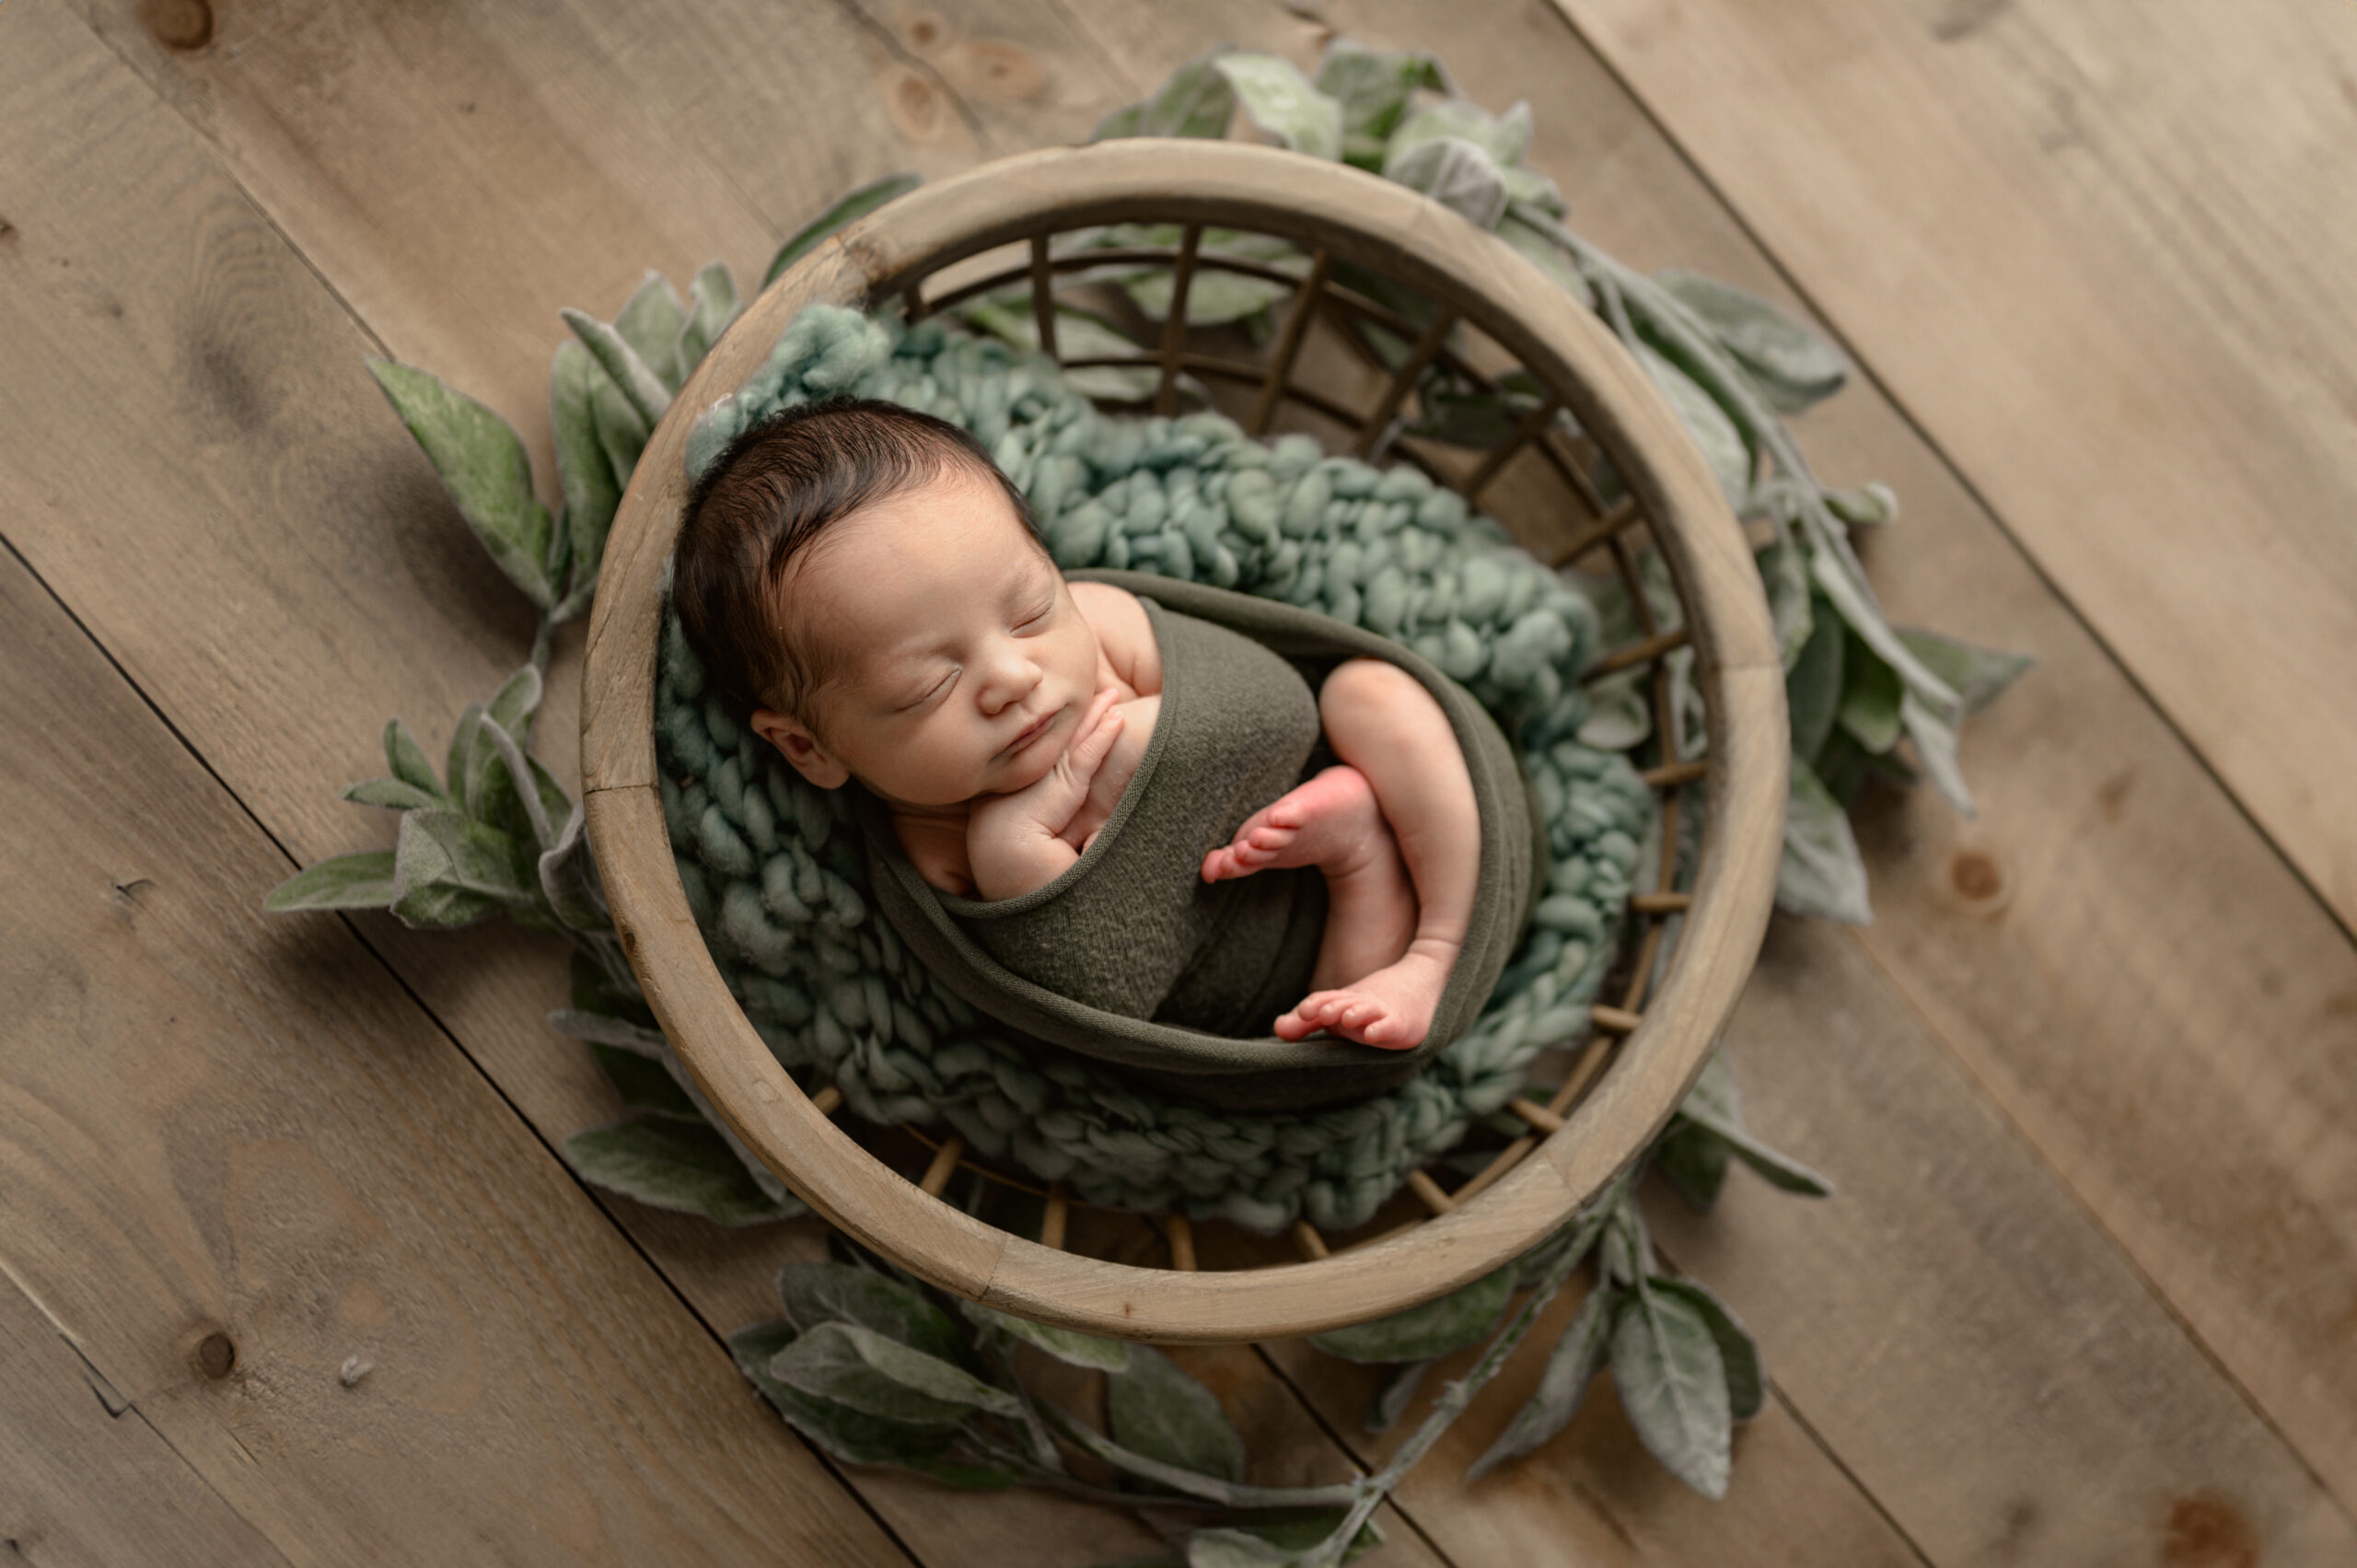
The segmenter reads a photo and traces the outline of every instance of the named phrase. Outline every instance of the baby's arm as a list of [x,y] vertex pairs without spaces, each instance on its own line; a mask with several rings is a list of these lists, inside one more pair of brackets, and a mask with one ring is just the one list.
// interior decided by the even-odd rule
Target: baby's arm
[[1101,690],[1082,717],[1074,738],[1053,768],[1035,784],[1007,795],[982,797],[972,804],[968,828],[968,854],[977,895],[988,900],[1015,897],[1044,885],[1075,863],[1081,852],[1076,834],[1068,833],[1088,798],[1090,786],[1123,728],[1123,715],[1116,707],[1117,691]]
[[1129,689],[1127,695],[1154,696],[1161,693],[1163,681],[1159,649],[1144,605],[1133,594],[1110,585],[1082,581],[1067,585],[1074,602],[1098,640],[1101,658],[1100,685],[1106,676]]

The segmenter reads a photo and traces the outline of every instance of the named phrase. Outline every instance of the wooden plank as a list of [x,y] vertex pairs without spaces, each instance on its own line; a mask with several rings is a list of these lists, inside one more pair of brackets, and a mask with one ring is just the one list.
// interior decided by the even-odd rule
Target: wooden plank
[[[0,1263],[182,1458],[275,1548],[296,1561],[437,1562],[485,1553],[517,1561],[770,1562],[784,1552],[882,1565],[900,1556],[865,1512],[753,1400],[722,1351],[456,1050],[338,922],[281,923],[253,904],[287,862],[12,554],[0,563],[0,781],[17,814],[0,853],[0,985],[13,1004],[0,1032],[0,1162],[11,1212]],[[340,1372],[356,1355],[373,1368],[349,1388]]]
[[2127,0],[1860,6],[1831,0],[1763,7],[1729,0],[1558,0],[1582,29],[2159,703],[2348,926],[2357,923],[2357,821],[2346,806],[2357,765],[2357,709],[2316,696],[2357,645],[2357,461],[2347,440],[2349,385],[2357,366],[2357,213],[2344,197],[2357,170],[2357,19],[2344,9],[2267,0],[2154,10]]
[[0,1284],[0,1539],[17,1559],[58,1567],[170,1562],[184,1564],[284,1564],[288,1561],[170,1447],[135,1408],[110,1402],[77,1353],[19,1290]]
[[[44,143],[65,164],[0,176],[0,213],[82,279],[20,299],[19,336],[47,393],[34,398],[32,378],[0,389],[10,404],[15,539],[56,575],[90,624],[277,835],[308,859],[367,842],[368,819],[331,802],[338,783],[370,770],[379,714],[406,707],[436,746],[436,723],[519,658],[526,623],[497,588],[406,438],[357,368],[370,339],[316,285],[267,224],[120,71],[94,52],[51,89],[108,129],[84,153]],[[546,1140],[617,1116],[621,1109],[585,1051],[550,1036],[544,1014],[565,1000],[561,944],[496,926],[454,941],[370,916],[358,924]],[[853,1482],[923,1561],[1079,1564],[1154,1551],[1158,1539],[1119,1513],[1030,1492],[958,1497],[951,1509],[933,1484],[883,1471],[861,1471]],[[772,1226],[735,1233],[609,1198],[611,1210],[710,1327],[724,1330],[777,1311],[770,1282],[778,1262],[814,1251],[808,1232]],[[172,343],[228,331],[257,404],[242,427],[215,408],[218,388],[190,383]],[[146,431],[96,496],[76,482],[77,429],[100,430],[110,418]],[[148,577],[105,573],[106,554],[79,539],[115,518],[116,539],[172,564]],[[427,58],[343,84],[350,94],[412,92],[447,74]],[[569,697],[560,668],[540,747],[568,772]],[[6,100],[27,126],[57,110],[27,93]],[[138,311],[139,333],[99,337],[126,299]],[[388,171],[342,168],[333,179],[380,190]],[[343,144],[350,159],[400,159],[400,147]],[[172,455],[212,448],[193,484]],[[253,614],[255,583],[270,583],[274,614]],[[526,436],[545,445],[545,420],[517,412]],[[1333,1450],[1276,1442],[1293,1463]],[[715,1396],[690,1379],[676,1396],[694,1403]],[[275,871],[238,895],[249,911]],[[784,38],[776,68],[790,75],[794,39]],[[393,482],[354,487],[354,475],[390,475]],[[418,111],[380,110],[388,124]],[[766,1435],[793,1446],[766,1415]]]
[[1889,987],[1857,945],[1833,927],[1781,922],[1731,1033],[1748,1120],[1767,1141],[1834,1177],[1840,1191],[1822,1203],[1798,1203],[1738,1173],[1713,1215],[1699,1218],[1666,1194],[1649,1209],[1668,1256],[1717,1288],[1762,1341],[1775,1385],[1933,1562],[2185,1561],[2189,1535],[2232,1546],[2217,1562],[2328,1563],[2357,1560],[2357,1526],[2283,1442],[2188,1339],[2171,1313]]

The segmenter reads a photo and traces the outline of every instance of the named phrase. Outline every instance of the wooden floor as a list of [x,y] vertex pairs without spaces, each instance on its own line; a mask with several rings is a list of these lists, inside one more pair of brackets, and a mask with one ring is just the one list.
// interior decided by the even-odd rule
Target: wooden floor
[[[767,1312],[770,1274],[807,1236],[721,1232],[585,1191],[552,1149],[617,1109],[586,1053],[544,1027],[564,981],[552,945],[495,929],[460,939],[258,912],[260,894],[299,863],[386,841],[381,816],[336,802],[394,713],[434,734],[520,659],[528,633],[362,366],[382,354],[427,367],[507,413],[547,460],[546,371],[564,304],[611,315],[648,265],[679,279],[714,257],[753,278],[781,237],[853,183],[1071,139],[1217,41],[1311,55],[1318,27],[1274,0],[981,0],[927,12],[901,0],[448,0],[436,6],[204,0],[11,0],[0,30],[0,1539],[30,1563],[739,1562],[1085,1565],[1154,1549],[1127,1517],[1026,1494],[966,1497],[821,1461],[737,1376],[718,1336]],[[2037,655],[2038,668],[1966,733],[1980,818],[1886,794],[1863,814],[1879,922],[1865,931],[1780,922],[1730,1037],[1752,1121],[1840,1187],[1811,1205],[1738,1177],[1714,1216],[1655,1210],[1672,1260],[1717,1286],[1762,1339],[1775,1387],[1718,1504],[1687,1493],[1641,1453],[1608,1395],[1535,1459],[1470,1487],[1460,1477],[1511,1409],[1493,1395],[1412,1478],[1388,1521],[1388,1563],[2357,1564],[2357,21],[2296,0],[1335,0],[1326,19],[1365,41],[1433,47],[1481,103],[1527,99],[1577,226],[1633,262],[1700,269],[1814,313],[1865,372],[1800,429],[1822,472],[1895,485],[1907,516],[1867,547],[1893,617]],[[1195,1353],[1276,1481],[1334,1477],[1382,1449],[1357,1429],[1365,1377],[1294,1344]],[[575,701],[562,680],[544,734],[564,752]]]

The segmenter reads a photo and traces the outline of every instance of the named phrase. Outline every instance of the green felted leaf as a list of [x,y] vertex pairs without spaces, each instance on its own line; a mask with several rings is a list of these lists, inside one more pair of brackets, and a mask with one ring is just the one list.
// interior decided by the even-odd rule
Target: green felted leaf
[[1504,170],[1492,156],[1476,143],[1454,135],[1422,139],[1403,147],[1396,137],[1382,171],[1386,178],[1422,193],[1485,229],[1494,227],[1505,213],[1507,192]]
[[[1188,323],[1197,326],[1223,325],[1255,316],[1293,293],[1289,285],[1238,273],[1200,267],[1190,278],[1187,307]],[[1157,268],[1134,274],[1122,283],[1123,289],[1149,319],[1158,322],[1167,319],[1176,277],[1167,269]],[[1067,354],[1076,356],[1078,350],[1066,350]]]
[[1380,52],[1339,37],[1329,42],[1319,64],[1316,83],[1318,90],[1341,103],[1345,138],[1368,138],[1380,145],[1398,128],[1418,89],[1450,90],[1441,62],[1427,53]]
[[1517,101],[1504,115],[1493,115],[1465,99],[1453,99],[1429,105],[1408,118],[1396,129],[1387,145],[1384,173],[1390,178],[1393,166],[1404,153],[1421,144],[1442,138],[1456,138],[1474,144],[1502,168],[1517,165],[1527,151],[1534,127],[1528,104]]
[[1847,377],[1847,363],[1838,349],[1815,330],[1788,317],[1769,303],[1731,285],[1690,273],[1674,270],[1655,273],[1655,280],[1691,311],[1747,372],[1774,407],[1782,412],[1798,412],[1839,390]]
[[1130,105],[1113,111],[1101,120],[1092,131],[1088,139],[1092,143],[1136,136],[1142,134],[1140,129],[1145,107],[1142,103]]
[[1365,1430],[1374,1433],[1386,1432],[1397,1425],[1434,1362],[1428,1360],[1394,1365],[1371,1400],[1362,1423]]
[[632,408],[651,430],[658,423],[670,400],[670,389],[641,358],[633,347],[616,329],[575,308],[563,308],[560,314]]
[[1807,1196],[1828,1196],[1832,1190],[1824,1178],[1805,1165],[1762,1144],[1739,1124],[1717,1111],[1689,1099],[1679,1110],[1680,1118],[1714,1134],[1728,1146],[1729,1152],[1778,1189]]
[[675,349],[683,381],[742,309],[731,272],[726,264],[715,261],[700,271],[691,284],[690,307]]
[[976,1409],[1012,1419],[1021,1416],[1021,1405],[1015,1396],[983,1382],[958,1367],[861,1326],[834,1320],[803,1333],[769,1363],[772,1376],[805,1393],[870,1414],[921,1426],[956,1426]]
[[369,851],[336,856],[307,868],[275,887],[265,897],[263,908],[273,913],[308,910],[377,909],[388,907],[397,895],[393,851]]
[[845,195],[786,241],[774,255],[762,275],[761,286],[764,290],[805,254],[842,227],[922,184],[923,176],[913,171],[903,171],[877,180]]
[[1123,1371],[1131,1364],[1132,1345],[1003,1313],[970,1301],[960,1305],[968,1318],[1010,1335],[1071,1365],[1113,1373]]
[[1793,761],[1782,854],[1778,871],[1776,905],[1790,912],[1856,924],[1872,923],[1865,869],[1846,815],[1839,803],[1804,761]]
[[1842,703],[1844,633],[1838,620],[1829,614],[1814,616],[1811,630],[1798,658],[1785,673],[1793,755],[1805,761],[1815,759],[1821,751]]
[[1898,499],[1888,486],[1878,482],[1869,482],[1854,489],[1826,491],[1824,497],[1829,509],[1843,521],[1852,525],[1876,527],[1886,525],[1897,519],[1899,514]]
[[1512,182],[1509,179],[1509,207],[1494,229],[1501,238],[1533,262],[1586,308],[1595,308],[1596,299],[1592,286],[1555,243],[1537,228],[1515,214],[1511,194]]
[[1653,713],[1646,684],[1649,676],[1643,668],[1635,668],[1599,681],[1591,689],[1589,713],[1577,735],[1581,744],[1603,750],[1626,751],[1643,741],[1653,733]]
[[691,1098],[682,1091],[661,1063],[633,1051],[615,1046],[591,1043],[588,1049],[628,1110],[698,1123],[703,1119]]
[[604,903],[586,830],[586,810],[581,804],[571,804],[556,843],[540,856],[538,870],[540,888],[553,914],[569,929],[576,931],[610,931],[612,920]]
[[1338,160],[1341,154],[1344,120],[1342,105],[1313,86],[1292,63],[1271,53],[1235,52],[1219,55],[1212,64],[1228,81],[1237,100],[1260,128],[1274,135],[1288,148],[1317,157]]
[[913,1289],[888,1277],[857,1267],[829,1261],[805,1261],[784,1264],[777,1277],[776,1285],[787,1319],[804,1333],[830,1321],[862,1326],[947,1362],[959,1363],[967,1359],[964,1342],[948,1316]]
[[684,377],[677,360],[679,338],[687,322],[687,311],[674,286],[660,273],[650,269],[613,322],[613,327],[652,373],[661,380],[668,390],[675,390]]
[[1749,494],[1752,455],[1733,421],[1709,394],[1669,360],[1648,345],[1639,344],[1638,356],[1697,443],[1730,506],[1742,509]]
[[[1273,1517],[1259,1517],[1239,1525],[1198,1530],[1186,1539],[1183,1568],[1320,1568],[1332,1560],[1315,1554],[1345,1524],[1347,1510],[1333,1507]],[[1385,1538],[1371,1519],[1363,1524],[1338,1561],[1348,1564],[1383,1543]],[[1125,1568],[1144,1568],[1144,1564],[1129,1564]]]
[[419,929],[451,929],[473,924],[505,909],[512,914],[519,912],[487,895],[447,884],[430,882],[403,889],[396,877],[395,899],[386,907],[406,925]]
[[1643,1443],[1673,1474],[1707,1497],[1724,1496],[1731,1452],[1731,1415],[1725,1370],[1709,1326],[1694,1304],[1682,1295],[1664,1292],[1651,1280],[1642,1280],[1616,1311],[1610,1336],[1610,1365],[1624,1411]]
[[402,816],[395,854],[395,879],[402,896],[431,886],[461,890],[506,902],[531,902],[536,889],[518,869],[528,860],[536,866],[537,855],[510,835],[456,811],[441,808],[412,809]]
[[1589,1386],[1607,1361],[1620,1291],[1600,1283],[1582,1303],[1553,1348],[1534,1393],[1491,1447],[1468,1469],[1468,1480],[1476,1479],[1541,1446],[1566,1425],[1583,1403]]
[[1024,1484],[1026,1478],[980,1462],[950,1458],[918,1460],[909,1467],[937,1484],[955,1491],[970,1492],[996,1491]]
[[951,1431],[939,1427],[921,1427],[882,1419],[832,1402],[813,1398],[771,1376],[770,1362],[797,1337],[792,1325],[778,1318],[741,1329],[728,1338],[730,1352],[746,1376],[795,1429],[837,1458],[853,1464],[928,1465],[950,1444]]
[[650,1116],[597,1127],[572,1135],[564,1144],[565,1158],[585,1179],[656,1208],[698,1214],[724,1225],[736,1226],[788,1217],[803,1211],[798,1203],[781,1204],[761,1191],[720,1134],[708,1125]]
[[591,393],[591,411],[594,429],[618,489],[625,489],[649,438],[651,427],[621,392],[602,372]]
[[1809,552],[1809,572],[1813,582],[1852,631],[1886,662],[1898,670],[1907,687],[1937,709],[1952,708],[1957,704],[1956,693],[1928,668],[1909,648],[1886,621],[1852,552],[1838,539]]
[[1504,172],[1510,208],[1518,207],[1553,218],[1561,218],[1569,210],[1560,190],[1551,180],[1535,170],[1516,166],[1505,166]]
[[520,744],[529,740],[531,720],[541,702],[545,688],[544,679],[537,666],[528,663],[511,675],[493,699],[487,710],[488,716]]
[[1936,787],[1956,811],[1968,818],[1976,814],[1973,800],[1959,768],[1956,726],[1945,714],[1933,709],[1912,691],[1907,691],[1900,703],[1900,720],[1906,733],[1913,740],[1916,757]]
[[572,541],[575,590],[595,580],[606,540],[621,497],[621,486],[598,432],[593,402],[598,385],[610,385],[585,346],[576,340],[566,340],[556,349],[551,367],[551,416],[558,471],[564,500],[564,524]]
[[482,703],[471,703],[465,707],[454,726],[446,759],[447,794],[454,808],[465,809],[468,803],[467,779],[470,758],[476,748],[476,732],[483,719],[484,710]]
[[[1133,357],[1142,351],[1138,343],[1107,320],[1089,312],[1059,304],[1056,318],[1059,358],[1063,361],[1102,357]],[[1038,327],[1026,293],[983,296],[958,308],[961,319],[1018,348],[1034,352],[1040,347]],[[1065,372],[1066,380],[1084,396],[1132,402],[1151,397],[1158,386],[1159,369],[1149,366],[1137,368],[1097,366]],[[1168,296],[1167,282],[1163,297],[1166,308]]]
[[1235,93],[1226,76],[1216,67],[1217,49],[1181,64],[1143,106],[1134,130],[1127,134],[1142,135],[1219,138],[1225,135],[1235,105]]
[[1901,627],[1897,633],[1905,645],[1936,675],[1957,692],[1967,714],[1980,712],[2035,662],[2029,656],[1986,649],[1934,632]]
[[1384,1318],[1330,1330],[1312,1337],[1311,1343],[1329,1353],[1357,1363],[1387,1363],[1432,1359],[1480,1341],[1492,1329],[1512,1294],[1515,1271],[1511,1264],[1436,1299]]
[[443,807],[447,799],[438,789],[426,791],[398,778],[381,777],[352,784],[340,792],[341,799],[393,809]]
[[457,392],[428,373],[390,361],[375,360],[367,367],[426,455],[466,521],[503,572],[543,610],[554,601],[554,586],[547,580],[544,567],[553,522],[533,493],[528,457],[512,428],[487,407]]
[[1126,1366],[1107,1376],[1108,1420],[1114,1441],[1134,1452],[1193,1472],[1229,1481],[1241,1481],[1245,1457],[1242,1442],[1213,1394],[1160,1352],[1143,1344],[1131,1346]]
[[1730,1418],[1736,1423],[1750,1420],[1764,1406],[1765,1376],[1754,1339],[1719,1298],[1697,1280],[1656,1277],[1651,1283],[1654,1289],[1681,1296],[1700,1314],[1717,1346],[1726,1376]]
[[[1485,450],[1503,445],[1541,402],[1543,396],[1506,377],[1492,389],[1482,390],[1442,385],[1419,394],[1420,414],[1408,427],[1410,433],[1450,445]],[[1522,373],[1515,373],[1525,381],[1532,380]]]
[[1840,726],[1871,752],[1887,752],[1901,732],[1900,703],[1905,691],[1899,674],[1852,633],[1843,656],[1841,696],[1837,716]]
[[1838,621],[1835,615],[1820,612],[1812,593],[1811,579],[1805,552],[1800,545],[1778,540],[1759,551],[1756,560],[1769,601],[1781,657],[1788,671],[1797,661],[1820,621]]
[[1515,1262],[1514,1289],[1535,1287],[1550,1274],[1569,1272],[1596,1245],[1608,1219],[1608,1212],[1601,1207],[1578,1214]]
[[609,977],[588,955],[576,947],[569,964],[569,1003],[576,1012],[617,1017],[651,1029],[656,1026],[652,1013],[635,989],[626,989]]
[[1654,1146],[1650,1167],[1661,1174],[1693,1209],[1705,1212],[1712,1208],[1723,1188],[1730,1164],[1731,1151],[1726,1144],[1706,1129],[1691,1123],[1680,1123]]
[[384,745],[389,769],[395,778],[438,797],[443,796],[442,785],[422,747],[402,721],[398,716],[387,724],[384,733]]

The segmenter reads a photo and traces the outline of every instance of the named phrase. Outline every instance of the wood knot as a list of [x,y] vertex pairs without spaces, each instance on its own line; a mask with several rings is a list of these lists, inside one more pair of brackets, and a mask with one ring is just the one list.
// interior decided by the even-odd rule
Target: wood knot
[[1001,100],[1024,101],[1039,98],[1047,89],[1047,73],[1038,59],[1028,51],[1007,41],[978,38],[960,46],[944,68],[981,96]]
[[2231,1501],[2208,1490],[2175,1500],[2171,1506],[2162,1544],[2161,1561],[2170,1568],[2255,1568],[2259,1561],[2259,1545],[2251,1523]]
[[195,1362],[200,1372],[209,1379],[217,1381],[227,1376],[236,1365],[237,1353],[235,1344],[225,1331],[215,1330],[200,1342],[195,1350]]
[[899,130],[911,141],[929,142],[937,138],[943,130],[944,108],[939,93],[918,71],[897,64],[886,69],[881,83],[887,111]]
[[176,51],[191,52],[203,48],[213,40],[215,20],[208,0],[141,0],[139,14],[141,21],[160,44]]
[[940,18],[931,14],[923,14],[910,19],[905,28],[905,36],[910,48],[919,52],[924,52],[940,42],[944,34],[944,27]]
[[2002,869],[1992,857],[1979,849],[1959,850],[1951,859],[1949,872],[1951,883],[1959,896],[1975,904],[1988,904],[1999,899],[2005,889],[2005,881]]

